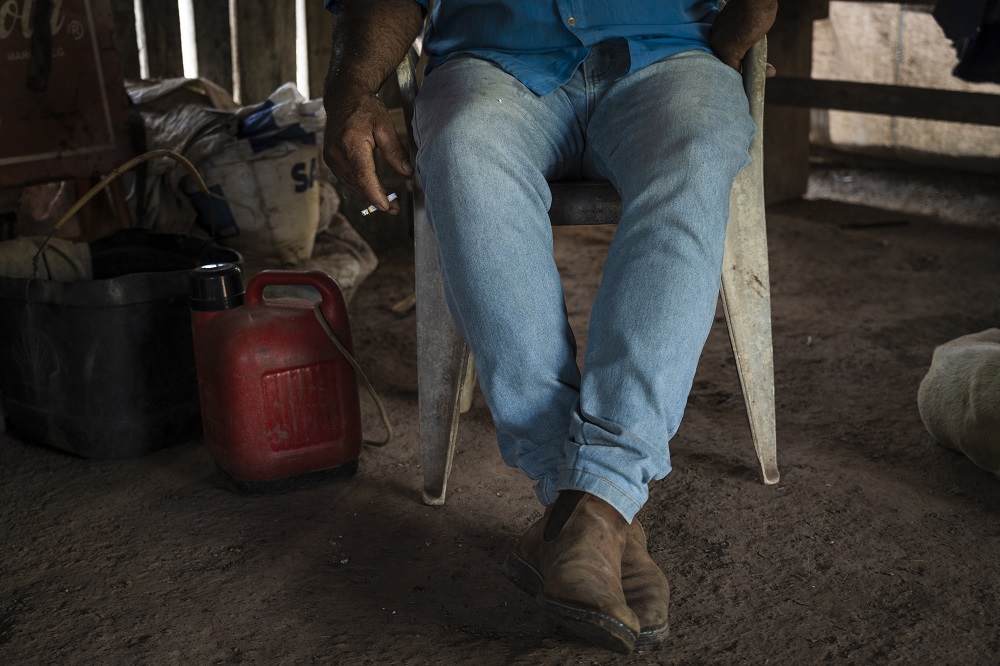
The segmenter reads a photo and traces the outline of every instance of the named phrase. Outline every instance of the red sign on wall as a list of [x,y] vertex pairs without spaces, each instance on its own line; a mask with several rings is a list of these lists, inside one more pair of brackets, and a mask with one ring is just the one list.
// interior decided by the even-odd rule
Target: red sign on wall
[[[17,186],[32,182],[92,176],[107,172],[133,156],[129,138],[127,100],[112,38],[113,24],[108,0],[0,0],[0,187]],[[47,9],[51,12],[48,21],[39,20],[39,8]]]

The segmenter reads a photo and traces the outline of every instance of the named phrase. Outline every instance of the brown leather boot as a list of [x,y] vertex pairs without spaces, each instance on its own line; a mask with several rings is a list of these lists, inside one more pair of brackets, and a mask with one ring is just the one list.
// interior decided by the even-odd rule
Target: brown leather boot
[[626,654],[633,650],[640,625],[636,616],[627,605],[622,588],[621,556],[626,544],[628,524],[615,508],[595,496],[578,491],[563,491],[543,515],[526,533],[504,563],[503,574],[533,597],[544,610],[576,635],[601,647]]
[[638,519],[634,519],[628,529],[626,545],[622,557],[622,584],[624,595],[629,607],[636,615],[640,624],[640,631],[636,642],[636,646],[657,645],[667,638],[669,631],[668,621],[669,585],[667,578],[648,554],[646,535]]

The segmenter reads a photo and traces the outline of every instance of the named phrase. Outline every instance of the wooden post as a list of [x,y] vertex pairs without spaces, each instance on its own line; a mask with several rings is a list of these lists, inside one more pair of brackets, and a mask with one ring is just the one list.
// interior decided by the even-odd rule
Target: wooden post
[[[766,205],[799,198],[805,194],[808,185],[810,116],[810,109],[779,107],[767,105],[764,117],[764,177],[765,201]],[[828,16],[828,0],[803,0],[797,4],[781,3],[775,23],[768,35],[768,60],[776,68],[778,77],[809,77],[811,73],[813,30],[813,21]]]
[[134,0],[111,0],[111,8],[114,25],[113,37],[123,78],[135,80],[140,79],[140,72],[135,22],[134,5]]
[[183,76],[183,60],[181,44],[180,22],[177,2],[172,2],[165,0],[142,0],[150,78],[171,78]]
[[199,76],[209,80],[232,93],[233,87],[233,62],[231,44],[231,32],[228,0],[197,0],[193,3]]
[[258,0],[236,0],[237,67],[239,74],[239,102],[244,105],[257,103],[264,100],[283,83],[296,80],[295,25],[295,3],[288,0],[273,2],[262,2]]
[[332,15],[324,8],[323,3],[317,0],[309,0],[306,4],[306,10],[310,98],[322,98],[330,58],[331,48]]

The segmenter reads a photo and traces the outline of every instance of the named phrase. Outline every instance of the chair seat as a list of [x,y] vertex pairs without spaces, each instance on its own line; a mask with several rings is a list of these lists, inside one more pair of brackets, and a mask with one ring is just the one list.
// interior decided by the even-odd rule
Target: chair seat
[[622,205],[618,192],[609,181],[582,181],[561,181],[550,183],[552,202],[549,215],[552,224],[557,226],[603,224],[616,224],[621,217]]

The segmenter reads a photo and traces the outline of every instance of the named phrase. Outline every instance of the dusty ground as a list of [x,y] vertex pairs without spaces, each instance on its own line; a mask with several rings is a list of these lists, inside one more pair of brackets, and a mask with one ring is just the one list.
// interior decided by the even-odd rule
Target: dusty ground
[[[242,498],[222,488],[200,442],[182,444],[145,457],[117,462],[88,461],[0,436],[0,663],[275,663],[386,664],[835,663],[994,664],[1000,651],[1000,481],[930,440],[918,416],[915,393],[937,343],[1000,324],[1000,226],[976,227],[840,202],[813,200],[774,207],[769,214],[781,485],[760,485],[723,318],[718,317],[702,360],[683,427],[672,444],[675,471],[653,489],[644,513],[653,555],[673,583],[671,639],[626,659],[581,645],[562,633],[498,572],[510,544],[539,513],[527,482],[500,462],[482,396],[463,419],[448,505],[435,510],[419,503],[413,318],[388,311],[412,290],[411,258],[404,250],[388,254],[353,303],[353,327],[362,362],[387,401],[399,438],[390,448],[364,450],[358,475],[345,482],[268,498]],[[596,228],[560,232],[557,256],[566,269],[568,307],[581,339],[610,229]],[[1000,219],[988,206],[979,220]],[[366,419],[376,429],[375,412],[366,406]]]

